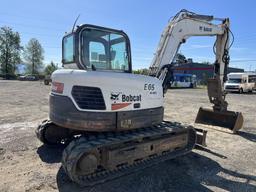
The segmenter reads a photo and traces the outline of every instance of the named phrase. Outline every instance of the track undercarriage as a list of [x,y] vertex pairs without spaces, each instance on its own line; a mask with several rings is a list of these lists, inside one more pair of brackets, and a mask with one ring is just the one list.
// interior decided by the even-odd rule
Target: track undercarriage
[[153,165],[166,160],[174,158],[178,156],[186,154],[192,150],[196,142],[196,132],[194,128],[190,126],[184,126],[178,123],[168,122],[165,121],[158,125],[150,127],[127,131],[119,132],[93,133],[89,132],[83,133],[76,132],[60,127],[57,128],[55,124],[50,121],[44,121],[38,128],[36,132],[39,139],[46,144],[51,145],[65,143],[67,145],[63,152],[62,161],[62,165],[65,171],[72,180],[81,185],[86,186],[90,186],[110,180],[121,176],[126,175]]

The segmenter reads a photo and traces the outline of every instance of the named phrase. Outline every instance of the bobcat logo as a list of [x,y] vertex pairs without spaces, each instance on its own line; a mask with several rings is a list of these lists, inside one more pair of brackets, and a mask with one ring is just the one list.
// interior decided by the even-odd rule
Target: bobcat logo
[[119,95],[122,93],[111,93],[111,100],[115,101],[119,100]]

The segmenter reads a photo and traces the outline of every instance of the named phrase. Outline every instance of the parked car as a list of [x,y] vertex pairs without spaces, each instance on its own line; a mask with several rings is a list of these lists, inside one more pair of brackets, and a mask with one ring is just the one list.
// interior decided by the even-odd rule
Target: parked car
[[38,76],[34,75],[22,75],[24,76],[19,76],[19,80],[24,81],[35,81],[39,79]]
[[16,80],[17,78],[17,76],[13,74],[0,74],[0,79],[12,80]]

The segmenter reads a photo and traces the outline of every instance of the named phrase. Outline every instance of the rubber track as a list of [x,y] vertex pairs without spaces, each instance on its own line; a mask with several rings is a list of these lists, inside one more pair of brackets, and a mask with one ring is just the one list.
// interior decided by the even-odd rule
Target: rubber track
[[[191,151],[195,145],[196,137],[196,133],[192,126],[184,126],[179,123],[168,122],[164,122],[159,125],[148,128],[144,128],[136,130],[117,133],[100,133],[93,135],[82,136],[74,140],[67,146],[63,152],[62,160],[62,164],[65,171],[72,180],[82,186],[91,186],[111,180],[146,168],[164,161],[183,155]],[[103,147],[110,146],[116,144],[147,137],[151,137],[155,135],[160,135],[169,134],[174,136],[180,132],[184,132],[184,131],[189,133],[188,139],[189,138],[188,144],[185,148],[179,149],[156,156],[148,157],[142,160],[138,161],[131,165],[125,165],[118,167],[114,170],[99,170],[92,174],[83,176],[79,176],[75,175],[74,170],[75,165],[78,161],[81,156],[84,152]]]
[[37,138],[43,143],[47,145],[55,145],[55,142],[54,144],[49,142],[46,138],[45,133],[46,129],[52,125],[54,123],[49,120],[44,120],[37,128],[35,131]]

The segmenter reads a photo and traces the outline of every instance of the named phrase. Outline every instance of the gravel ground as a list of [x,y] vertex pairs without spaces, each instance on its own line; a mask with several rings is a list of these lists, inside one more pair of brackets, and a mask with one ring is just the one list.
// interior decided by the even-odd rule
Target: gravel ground
[[71,182],[62,169],[60,164],[62,148],[48,148],[41,144],[36,138],[34,132],[37,125],[48,116],[48,97],[50,86],[46,86],[41,82],[30,82],[8,81],[0,80],[0,174],[0,191],[25,191],[29,192],[36,191],[70,191],[74,192],[79,191],[182,191],[256,191],[256,93],[250,94],[228,94],[227,99],[230,104],[230,110],[240,111],[243,112],[245,120],[244,127],[239,133],[234,135],[227,131],[222,131],[218,128],[193,124],[195,117],[200,106],[210,106],[205,89],[181,89],[169,90],[166,96],[165,115],[165,120],[177,121],[203,128],[208,129],[207,149],[203,150],[194,150],[189,154],[130,175],[90,188],[82,188]]

